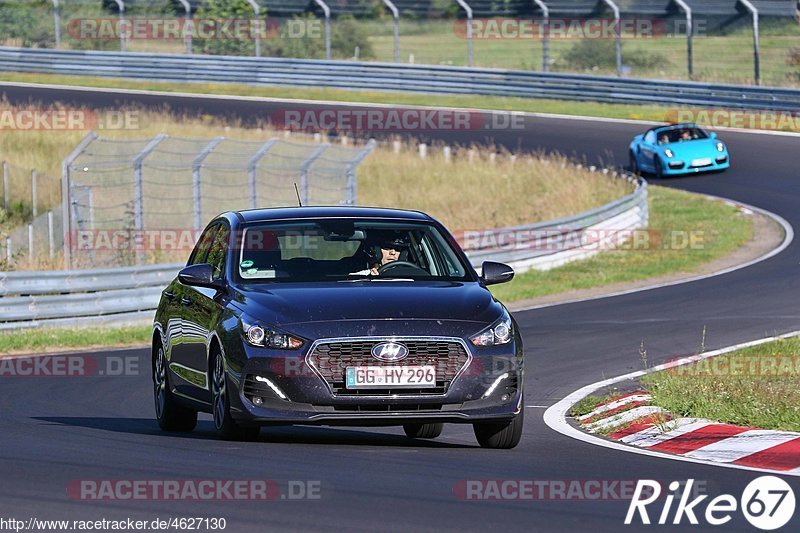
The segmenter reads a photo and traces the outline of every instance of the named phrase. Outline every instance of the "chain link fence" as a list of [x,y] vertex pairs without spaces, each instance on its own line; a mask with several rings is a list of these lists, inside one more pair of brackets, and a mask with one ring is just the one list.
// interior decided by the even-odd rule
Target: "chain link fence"
[[226,2],[198,0],[0,0],[0,45],[88,50],[261,56],[309,59],[335,59],[443,65],[467,65],[540,71],[589,73],[635,77],[789,86],[800,86],[800,27],[798,23],[798,0],[323,0],[230,0]]
[[295,205],[352,205],[356,203],[356,166],[376,146],[373,140],[362,146],[344,146],[275,138],[264,141],[248,141],[223,138],[185,138],[160,135],[148,139],[122,140],[102,138],[91,132],[63,163],[66,199],[63,205],[67,238],[63,247],[66,264],[71,268],[105,267],[164,262],[183,259],[191,248],[198,233],[211,218],[223,211]]
[[0,214],[0,265],[6,268],[22,262],[32,265],[50,266],[59,260],[63,242],[63,227],[61,215],[61,196],[60,179],[31,169],[25,169],[14,165],[7,161],[2,161],[2,214]]

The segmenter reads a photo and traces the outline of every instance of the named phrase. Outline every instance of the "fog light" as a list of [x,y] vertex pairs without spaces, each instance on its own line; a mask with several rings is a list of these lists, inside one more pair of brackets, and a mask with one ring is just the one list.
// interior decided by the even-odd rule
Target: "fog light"
[[260,397],[254,397],[252,401],[255,406],[261,406],[263,403],[263,399]]
[[506,372],[498,377],[491,385],[486,391],[483,396],[483,398],[488,398],[492,394],[502,381],[509,377],[509,373]]
[[504,401],[506,401],[511,397],[507,394],[505,394],[501,396],[501,400]]

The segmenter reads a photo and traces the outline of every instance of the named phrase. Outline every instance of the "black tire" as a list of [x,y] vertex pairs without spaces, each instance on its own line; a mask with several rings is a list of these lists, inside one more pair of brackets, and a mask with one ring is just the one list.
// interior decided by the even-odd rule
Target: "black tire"
[[629,168],[632,173],[638,176],[640,175],[640,171],[638,163],[634,153],[632,151],[630,152],[629,153]]
[[524,421],[524,407],[521,412],[511,420],[507,422],[497,423],[477,423],[473,425],[474,432],[477,440],[481,447],[485,448],[500,449],[511,449],[518,445],[521,439]]
[[657,179],[662,179],[663,177],[663,169],[661,161],[659,157],[655,157],[654,162],[654,177]]
[[162,342],[157,338],[153,345],[153,373],[154,395],[156,417],[160,428],[165,431],[190,432],[196,428],[198,415],[197,411],[188,408],[180,404],[173,394],[169,385],[166,358]]
[[412,424],[404,424],[403,428],[406,435],[411,438],[432,439],[439,437],[443,431],[444,423],[414,423]]
[[211,378],[212,404],[212,413],[217,434],[225,440],[248,441],[254,440],[259,436],[260,426],[241,426],[231,417],[230,410],[229,391],[225,361],[221,353],[217,350],[212,353]]

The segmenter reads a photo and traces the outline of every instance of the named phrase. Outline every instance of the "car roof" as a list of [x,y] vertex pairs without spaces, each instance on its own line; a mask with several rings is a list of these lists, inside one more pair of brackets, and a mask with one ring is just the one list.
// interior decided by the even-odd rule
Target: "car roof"
[[372,207],[336,206],[306,206],[304,207],[287,207],[252,209],[232,212],[240,221],[246,223],[264,221],[296,219],[352,218],[357,219],[385,219],[415,221],[433,221],[432,217],[419,211]]

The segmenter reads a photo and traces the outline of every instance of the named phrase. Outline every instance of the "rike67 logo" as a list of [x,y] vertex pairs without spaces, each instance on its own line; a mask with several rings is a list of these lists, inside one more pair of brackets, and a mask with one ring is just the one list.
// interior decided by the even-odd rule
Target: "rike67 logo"
[[688,523],[697,526],[702,518],[708,525],[719,526],[729,523],[737,512],[741,512],[751,525],[761,530],[776,530],[787,524],[793,518],[796,502],[794,492],[789,484],[776,476],[763,476],[753,480],[746,486],[739,499],[729,494],[721,494],[707,501],[709,495],[693,495],[692,490],[695,480],[690,479],[685,483],[674,481],[668,485],[669,492],[662,498],[662,485],[656,480],[639,480],[627,512],[624,523],[628,525],[640,522],[646,525],[654,524],[664,525],[669,524],[676,525]]

